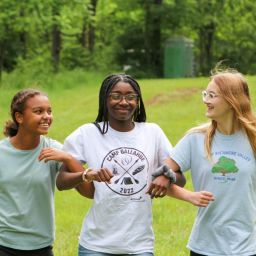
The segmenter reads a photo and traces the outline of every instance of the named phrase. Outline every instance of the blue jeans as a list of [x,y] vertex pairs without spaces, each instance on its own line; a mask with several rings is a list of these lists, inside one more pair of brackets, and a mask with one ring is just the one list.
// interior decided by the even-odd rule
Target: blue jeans
[[[117,256],[117,254],[113,254],[106,253],[100,252],[89,250],[83,247],[79,244],[78,252],[78,256]],[[149,252],[144,252],[146,253],[132,254],[118,254],[120,256],[154,256],[153,253]]]

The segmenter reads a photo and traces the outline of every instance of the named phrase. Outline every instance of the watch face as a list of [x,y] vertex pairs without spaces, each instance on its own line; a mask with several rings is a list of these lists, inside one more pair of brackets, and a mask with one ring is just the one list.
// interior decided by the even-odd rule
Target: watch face
[[169,178],[171,182],[175,183],[176,181],[176,175],[174,171],[170,169],[168,169],[168,171],[164,173],[165,176]]

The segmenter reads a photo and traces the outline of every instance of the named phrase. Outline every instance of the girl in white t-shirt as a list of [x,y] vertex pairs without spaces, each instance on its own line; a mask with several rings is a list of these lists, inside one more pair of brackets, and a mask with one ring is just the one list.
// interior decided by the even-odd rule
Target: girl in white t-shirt
[[[128,255],[149,256],[153,255],[154,236],[152,229],[152,201],[150,196],[147,192],[150,184],[150,192],[156,197],[166,195],[169,179],[160,177],[157,182],[152,181],[152,173],[160,166],[164,164],[171,151],[171,145],[161,128],[153,123],[146,123],[146,114],[139,85],[130,75],[118,74],[105,78],[100,89],[99,98],[99,110],[95,123],[86,124],[80,127],[67,137],[64,143],[64,148],[78,160],[89,165],[83,175],[85,182],[76,187],[81,194],[90,198],[94,198],[93,204],[84,220],[79,241],[79,256],[90,256]],[[197,205],[206,206],[213,198],[212,194],[207,192],[200,192],[194,193],[177,186],[173,185],[176,196]],[[72,187],[67,177],[68,173],[64,167],[57,179],[57,185],[59,189],[66,189]],[[173,173],[169,170],[169,177],[179,185],[185,185],[184,176],[179,172]],[[106,182],[90,182],[98,174],[98,181],[108,181]],[[164,180],[165,184],[160,186],[160,179]]]

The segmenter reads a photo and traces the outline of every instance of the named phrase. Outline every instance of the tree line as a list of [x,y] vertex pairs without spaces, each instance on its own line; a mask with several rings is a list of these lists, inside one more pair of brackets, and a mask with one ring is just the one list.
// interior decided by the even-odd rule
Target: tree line
[[256,74],[256,32],[256,2],[252,0],[131,0],[127,1],[119,0],[46,0],[42,1],[32,0],[0,0],[0,73],[29,67],[52,72],[58,72],[61,68],[72,69],[80,67],[86,69],[115,71],[126,70],[138,77],[163,77],[163,69],[164,49],[168,39],[173,37],[182,36],[193,40],[194,44],[193,49],[196,75],[207,75],[216,62],[224,60],[244,73],[249,74]]

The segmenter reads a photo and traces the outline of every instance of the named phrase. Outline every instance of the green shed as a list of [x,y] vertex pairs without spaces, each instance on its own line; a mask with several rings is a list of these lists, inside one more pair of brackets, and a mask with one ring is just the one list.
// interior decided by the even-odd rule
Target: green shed
[[168,39],[165,45],[164,58],[164,77],[168,78],[187,77],[193,77],[194,75],[194,68],[193,45],[193,40],[188,39],[184,37],[176,37]]

